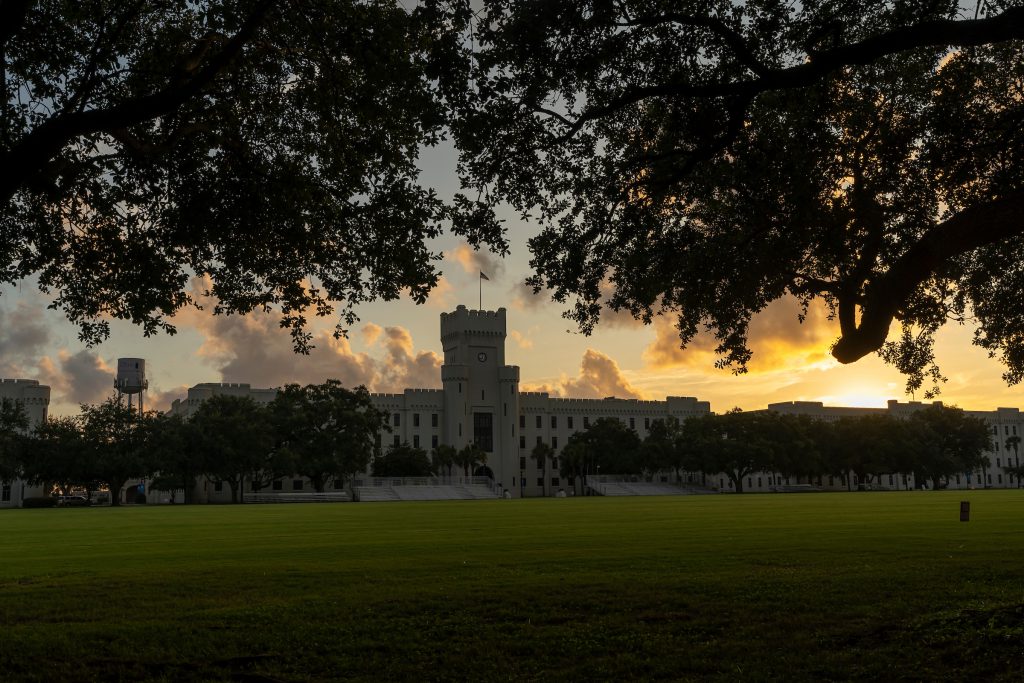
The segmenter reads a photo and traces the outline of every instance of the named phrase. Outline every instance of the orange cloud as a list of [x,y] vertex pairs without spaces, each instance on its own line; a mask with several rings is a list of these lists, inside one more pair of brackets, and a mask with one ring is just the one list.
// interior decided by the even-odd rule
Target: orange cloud
[[431,307],[441,309],[446,311],[451,308],[455,297],[455,289],[449,280],[443,275],[439,277],[436,285],[430,293],[426,303]]
[[508,335],[519,348],[526,350],[533,349],[534,345],[533,340],[517,330],[514,329],[509,331]]
[[555,383],[528,384],[524,382],[523,391],[545,391],[554,396],[577,398],[603,398],[613,396],[620,398],[643,398],[642,393],[631,385],[623,375],[615,360],[597,350],[587,348],[582,359],[578,376],[572,379],[564,375]]
[[[747,368],[753,373],[766,372],[790,368],[829,367],[835,364],[828,351],[835,338],[835,329],[824,305],[818,302],[811,305],[803,322],[799,322],[800,306],[794,298],[783,298],[772,303],[752,319],[749,331],[749,344],[754,354]],[[700,332],[685,349],[680,348],[678,333],[671,316],[658,316],[654,321],[655,338],[644,350],[643,357],[649,368],[662,369],[677,367],[712,367],[717,359],[715,352],[718,342],[710,332]]]
[[476,276],[481,271],[492,279],[496,279],[503,275],[504,265],[502,261],[488,252],[474,249],[467,243],[463,243],[451,251],[446,253],[446,257],[458,263],[466,273]]
[[39,378],[42,383],[50,386],[53,403],[97,403],[112,395],[115,375],[115,369],[96,353],[86,349],[73,354],[61,348],[56,361],[46,355],[38,361]]

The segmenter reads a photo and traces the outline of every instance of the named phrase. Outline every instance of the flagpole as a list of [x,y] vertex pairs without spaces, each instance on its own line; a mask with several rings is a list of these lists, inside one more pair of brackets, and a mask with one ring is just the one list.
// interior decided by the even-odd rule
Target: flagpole
[[482,283],[483,279],[482,272],[478,278],[479,288],[479,310],[483,310],[482,307]]

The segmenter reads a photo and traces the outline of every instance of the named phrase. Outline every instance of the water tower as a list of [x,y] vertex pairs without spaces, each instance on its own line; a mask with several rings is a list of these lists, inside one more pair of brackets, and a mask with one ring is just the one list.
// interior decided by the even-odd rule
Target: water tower
[[118,394],[119,402],[123,395],[128,395],[128,407],[132,408],[132,396],[138,394],[138,409],[140,416],[143,412],[143,395],[148,386],[148,381],[145,376],[145,360],[138,358],[119,358],[117,364],[117,373],[114,385]]

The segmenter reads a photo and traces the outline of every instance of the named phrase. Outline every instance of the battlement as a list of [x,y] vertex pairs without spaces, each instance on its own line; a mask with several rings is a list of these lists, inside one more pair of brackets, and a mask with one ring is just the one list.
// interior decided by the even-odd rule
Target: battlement
[[20,379],[0,378],[0,384],[11,385],[36,386],[40,385],[39,380],[25,379]]
[[478,310],[471,310],[460,304],[452,313],[441,313],[441,341],[462,334],[470,334],[488,336],[499,336],[504,337],[506,333],[506,308],[500,308],[494,311]]

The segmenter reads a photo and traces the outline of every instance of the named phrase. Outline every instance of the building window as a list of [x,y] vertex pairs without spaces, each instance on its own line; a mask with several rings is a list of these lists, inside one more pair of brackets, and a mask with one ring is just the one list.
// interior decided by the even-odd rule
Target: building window
[[400,426],[400,414],[396,412],[393,416],[393,425],[397,427]]
[[434,412],[431,416],[431,425],[434,429],[438,427],[438,414]]
[[303,490],[303,486],[304,482],[300,479],[294,479],[293,482],[293,490],[298,491]]
[[462,425],[463,424],[459,423],[458,428],[458,434],[461,438],[462,434]]
[[996,463],[997,467],[1000,467],[1001,465],[1001,459],[997,457],[996,459]]
[[280,480],[274,480],[272,483],[272,490],[277,491],[281,491],[283,488],[283,482]]
[[551,428],[553,429],[557,429],[557,416],[553,415],[551,417]]
[[524,435],[520,435],[519,440],[519,445],[520,449],[525,449],[526,447],[526,440]]
[[536,424],[536,428],[538,429],[542,428],[542,419],[541,415],[537,415],[535,420]]
[[525,429],[525,425],[526,421],[525,415],[521,414],[519,417],[519,425],[521,429]]
[[583,426],[584,430],[589,428],[589,417],[587,416],[583,416]]
[[520,456],[520,462],[519,462],[521,471],[526,469],[526,457],[524,456]]
[[11,498],[11,484],[3,484],[2,488],[0,488],[0,502],[10,502]]
[[536,438],[536,444],[538,445],[542,443],[542,438],[539,434]]
[[1004,434],[1008,436],[1009,434],[1009,426],[1004,426]]
[[557,449],[558,447],[558,440],[557,436],[552,436],[551,443],[551,445],[553,449]]
[[568,415],[567,420],[567,425],[568,429],[572,430],[574,427],[573,421],[573,417]]
[[629,421],[629,425],[630,429],[635,430],[635,418],[630,416]]
[[551,480],[551,486],[556,487],[560,485],[560,481],[558,477],[553,477]]
[[[894,485],[894,479],[892,474],[888,475],[889,484],[890,486]],[[959,485],[959,476],[957,476],[957,482]]]
[[537,486],[539,487],[543,487],[544,485],[544,479],[543,477],[539,477],[538,479],[537,477]]
[[1002,474],[997,474],[997,483],[1001,484],[1003,483],[1003,479]]
[[457,385],[458,389],[458,393],[462,394],[462,386],[460,381]]
[[435,434],[431,436],[431,447],[435,450],[438,446],[438,435]]
[[400,446],[400,436],[396,434],[396,435],[393,436],[393,446],[397,447]]
[[503,406],[503,416],[507,416],[507,403],[504,403]]
[[420,425],[420,417],[419,413],[414,413],[413,416],[413,426],[415,427],[419,427]]
[[762,478],[760,477],[759,476],[757,480],[758,482],[758,488],[761,488],[762,486]]
[[988,474],[987,477],[987,483],[990,484],[992,483],[992,479],[991,474]]
[[554,469],[558,469],[558,458],[553,456],[552,461],[552,466]]
[[420,446],[420,439],[419,435],[414,435],[413,438],[413,444],[414,448],[419,448]]
[[644,429],[649,431],[650,427],[650,418],[645,416],[644,421]]
[[481,399],[482,401],[485,400],[484,390],[482,388],[481,390]]

